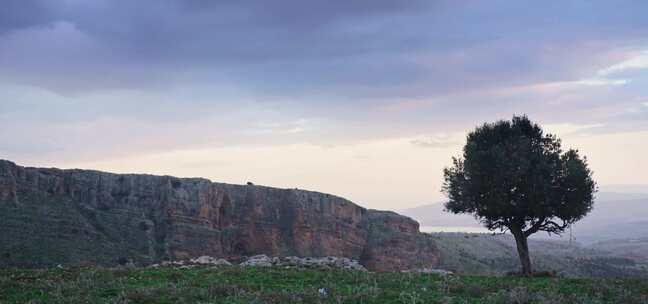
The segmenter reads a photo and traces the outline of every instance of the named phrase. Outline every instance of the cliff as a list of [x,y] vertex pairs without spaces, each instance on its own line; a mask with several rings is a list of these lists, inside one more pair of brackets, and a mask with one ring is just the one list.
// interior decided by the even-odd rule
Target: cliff
[[260,186],[214,183],[206,179],[132,174],[115,174],[86,170],[68,170],[22,167],[8,161],[0,160],[0,266],[45,266],[82,263],[113,265],[120,259],[126,258],[145,264],[167,259],[183,259],[205,255],[230,258],[264,253],[273,256],[336,256],[357,259],[370,270],[389,271],[421,267],[434,267],[438,262],[438,252],[431,238],[420,233],[418,222],[392,212],[368,210],[339,197],[327,194],[293,189],[280,189]]

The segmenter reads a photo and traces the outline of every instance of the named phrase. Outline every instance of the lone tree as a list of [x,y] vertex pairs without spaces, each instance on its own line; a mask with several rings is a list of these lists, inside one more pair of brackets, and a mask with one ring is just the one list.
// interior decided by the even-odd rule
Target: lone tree
[[456,214],[463,213],[473,214],[488,230],[510,231],[515,238],[523,275],[531,275],[532,271],[527,239],[530,235],[539,231],[545,231],[551,234],[560,234],[572,224],[585,216],[592,208],[596,184],[592,178],[592,172],[588,167],[586,157],[581,157],[577,150],[562,151],[560,139],[553,135],[544,133],[540,126],[532,122],[525,116],[514,116],[512,120],[484,124],[467,135],[467,142],[463,149],[463,157],[453,159],[453,166],[444,169],[444,183],[442,191],[446,194],[449,200],[445,204],[445,210]]

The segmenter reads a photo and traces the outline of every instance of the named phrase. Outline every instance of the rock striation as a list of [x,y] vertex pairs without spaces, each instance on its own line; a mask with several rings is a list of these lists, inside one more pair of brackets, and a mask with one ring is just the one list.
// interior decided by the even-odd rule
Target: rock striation
[[420,232],[416,221],[392,212],[368,210],[340,197],[322,193],[293,189],[282,189],[253,185],[235,185],[212,182],[206,179],[136,174],[116,174],[87,170],[67,170],[24,167],[0,159],[0,266],[44,266],[85,263],[111,265],[126,259],[142,264],[151,264],[166,260],[184,260],[199,256],[210,256],[232,260],[254,255],[316,257],[336,256],[357,260],[367,269],[377,271],[394,271],[417,268],[432,268],[438,264],[439,253],[430,237]]

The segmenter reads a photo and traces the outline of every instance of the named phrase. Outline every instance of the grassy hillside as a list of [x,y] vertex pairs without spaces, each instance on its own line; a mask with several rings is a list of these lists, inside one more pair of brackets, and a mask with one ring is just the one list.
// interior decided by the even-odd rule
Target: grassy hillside
[[632,239],[618,240],[613,240],[596,243],[592,246],[597,248],[602,251],[612,254],[627,257],[648,264],[648,237],[644,236],[643,238]]
[[[601,250],[557,240],[531,239],[529,244],[533,266],[538,271],[552,271],[562,276],[573,277],[633,277],[648,278],[648,261],[635,258],[631,254],[639,255],[641,250],[645,248],[645,243],[633,243],[634,247],[629,246],[627,255],[621,255],[616,244],[601,245]],[[499,235],[464,233],[431,233],[441,253],[440,262],[440,268],[466,274],[487,275],[497,275],[519,270],[519,262],[514,241],[510,235]]]
[[153,268],[114,269],[90,268],[35,270],[0,270],[0,303],[7,303],[408,303],[412,304],[419,303],[648,303],[648,280],[619,280],[455,276],[444,276],[396,273],[372,273],[335,270],[305,270],[278,268],[203,267],[184,269],[170,268]]

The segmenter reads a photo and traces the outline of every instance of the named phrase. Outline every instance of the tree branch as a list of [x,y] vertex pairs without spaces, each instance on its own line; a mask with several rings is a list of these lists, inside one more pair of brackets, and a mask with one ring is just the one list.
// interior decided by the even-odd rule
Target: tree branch
[[545,220],[541,222],[539,222],[541,223],[535,227],[538,227],[534,230],[532,232],[530,228],[527,232],[529,235],[538,231],[545,231],[549,233],[563,232],[569,225],[565,220],[562,224],[555,223],[557,222],[550,220]]
[[543,218],[534,223],[532,225],[530,228],[523,232],[523,234],[527,237],[543,228],[543,225],[545,225],[544,221],[545,223],[546,218]]

